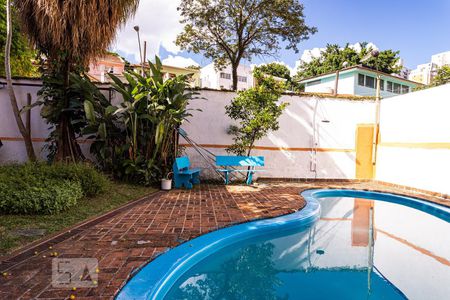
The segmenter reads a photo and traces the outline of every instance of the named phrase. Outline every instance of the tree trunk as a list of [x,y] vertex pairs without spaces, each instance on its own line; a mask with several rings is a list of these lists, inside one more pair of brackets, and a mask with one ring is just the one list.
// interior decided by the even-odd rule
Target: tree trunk
[[254,131],[252,137],[251,142],[248,147],[247,152],[247,156],[250,156],[252,150],[254,146],[255,141],[257,133],[258,133],[258,131]]
[[231,63],[232,71],[232,89],[233,91],[237,91],[238,80],[238,76],[237,72],[238,64]]
[[[255,141],[256,131],[253,135],[252,140],[247,150],[247,156],[250,156],[252,150],[254,146]],[[246,177],[245,181],[246,180],[247,181],[249,176],[249,172],[251,169],[251,167],[248,167],[247,172],[248,170]]]
[[247,156],[250,156],[252,148],[254,147],[252,146],[250,146],[247,151]]
[[[31,111],[29,108],[26,113],[26,117],[25,126],[27,130],[27,132],[31,139]],[[31,107],[32,101],[32,97],[30,93],[27,93],[27,106],[30,107]]]
[[7,87],[8,92],[14,116],[19,130],[24,140],[28,158],[31,161],[36,161],[36,157],[33,146],[31,138],[31,133],[30,129],[25,126],[23,121],[21,118],[20,112],[14,90],[12,80],[10,60],[12,37],[12,26],[11,5],[10,0],[7,0],[6,4],[7,24],[7,37],[5,49],[5,71]]
[[[69,112],[63,112],[57,125],[56,125],[58,134],[57,141],[57,149],[55,157],[55,161],[66,162],[78,162],[84,160],[84,156],[78,143],[76,140],[75,134],[72,126],[70,117]],[[70,81],[69,83],[70,67],[70,61],[66,58],[64,69],[64,90],[65,92],[64,107],[69,107],[69,97],[68,92]]]
[[84,156],[79,145],[76,140],[76,139],[71,123],[70,117],[67,113],[63,113],[57,125],[58,138],[57,141],[57,150],[55,160],[61,162],[78,162],[84,160]]

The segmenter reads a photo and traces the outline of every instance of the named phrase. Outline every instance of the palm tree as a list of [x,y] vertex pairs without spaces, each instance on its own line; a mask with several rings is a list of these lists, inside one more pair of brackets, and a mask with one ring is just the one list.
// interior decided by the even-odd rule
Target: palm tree
[[[139,0],[37,0],[15,0],[14,3],[18,11],[24,31],[28,34],[31,41],[49,60],[48,67],[58,69],[53,71],[62,73],[64,80],[64,90],[67,91],[69,84],[69,75],[75,66],[87,66],[90,60],[102,54],[110,45],[114,39],[118,28],[124,24],[129,17],[134,15],[139,4]],[[70,118],[67,113],[62,113],[56,125],[57,138],[56,142],[57,150],[55,159],[60,161],[69,159],[73,161],[80,160],[83,156],[75,137]],[[68,107],[69,99],[65,91],[64,102],[64,107]]]
[[11,6],[10,0],[6,0],[6,29],[7,37],[6,35],[5,56],[5,73],[7,88],[14,116],[20,132],[24,140],[28,158],[31,161],[35,161],[36,157],[32,143],[30,129],[26,127],[21,117],[20,111],[14,89],[12,84],[11,65],[10,61],[11,59],[11,49],[13,33]]

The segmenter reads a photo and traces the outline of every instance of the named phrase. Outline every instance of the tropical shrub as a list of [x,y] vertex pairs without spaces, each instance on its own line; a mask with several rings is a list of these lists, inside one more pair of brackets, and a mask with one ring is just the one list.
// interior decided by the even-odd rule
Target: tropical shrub
[[92,167],[80,164],[59,164],[49,165],[41,163],[28,163],[21,165],[15,164],[0,167],[0,213],[15,214],[54,214],[69,208],[77,204],[77,201],[86,196],[90,197],[96,195],[105,191],[108,185],[108,180],[101,174]]
[[239,124],[229,127],[228,133],[234,136],[233,138],[234,144],[229,147],[226,151],[240,155],[250,155],[256,141],[266,136],[269,132],[278,130],[279,126],[278,119],[287,105],[286,103],[277,104],[284,90],[285,86],[283,82],[277,82],[272,76],[266,77],[259,72],[254,74],[258,81],[258,86],[243,91],[239,91],[237,97],[232,100],[231,104],[225,107],[227,115]]
[[112,74],[108,74],[113,79],[113,88],[122,95],[123,101],[116,107],[103,105],[94,99],[85,99],[84,108],[89,125],[84,131],[94,141],[90,150],[97,158],[99,164],[102,169],[111,173],[117,178],[147,185],[159,180],[170,171],[177,151],[177,139],[176,130],[190,114],[187,108],[189,101],[195,97],[196,93],[189,90],[188,80],[190,76],[179,76],[165,80],[163,75],[161,62],[157,56],[155,64],[149,62],[150,71],[143,75],[133,72],[123,73],[128,83],[126,84]]
[[1,180],[0,183],[0,212],[10,214],[53,214],[64,210],[76,204],[78,200],[82,197],[82,190],[80,182],[72,182],[67,180],[45,179],[41,179],[33,178],[36,180],[26,184],[20,183],[19,180]]
[[81,185],[83,196],[88,197],[92,197],[96,196],[105,192],[109,184],[108,179],[104,175],[97,171],[94,167],[87,164],[68,164],[56,163],[52,165],[40,164],[38,165],[40,169],[39,171],[43,176],[51,178],[58,178],[63,180],[67,180],[73,182],[79,182]]
[[[79,67],[75,72],[69,74],[69,86],[65,89],[64,78],[61,73],[51,70],[58,70],[56,66],[44,72],[43,79],[43,86],[38,93],[39,99],[32,106],[41,106],[41,115],[49,125],[51,131],[47,139],[48,161],[58,160],[56,157],[58,150],[57,146],[61,138],[60,122],[64,115],[71,122],[70,129],[70,133],[74,139],[79,138],[83,135],[83,130],[87,125],[86,116],[84,110],[84,101],[89,100],[104,107],[109,105],[108,100],[90,80],[88,76],[83,73],[83,69]],[[72,150],[76,152],[81,151],[78,146]],[[76,155],[84,159],[82,153]],[[51,64],[58,64],[54,60]],[[68,103],[65,102],[66,95]]]

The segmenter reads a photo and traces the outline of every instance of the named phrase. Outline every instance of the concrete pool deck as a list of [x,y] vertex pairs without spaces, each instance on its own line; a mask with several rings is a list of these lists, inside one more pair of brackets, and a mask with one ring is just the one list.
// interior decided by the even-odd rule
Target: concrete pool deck
[[[450,206],[450,201],[439,195],[424,195],[421,191],[369,181],[283,181],[260,181],[256,187],[229,185],[203,184],[191,190],[173,190],[169,192],[158,192],[136,202],[77,227],[67,230],[60,235],[43,243],[35,243],[17,251],[8,257],[1,258],[0,271],[8,276],[0,276],[0,299],[68,299],[72,294],[78,299],[105,299],[112,298],[126,282],[133,272],[161,253],[185,241],[210,231],[227,226],[256,219],[273,217],[287,214],[302,208],[305,203],[299,193],[307,189],[316,188],[345,188],[388,192],[417,197]],[[95,258],[99,261],[98,286],[89,288],[65,289],[51,287],[53,252],[58,252],[58,258]]]

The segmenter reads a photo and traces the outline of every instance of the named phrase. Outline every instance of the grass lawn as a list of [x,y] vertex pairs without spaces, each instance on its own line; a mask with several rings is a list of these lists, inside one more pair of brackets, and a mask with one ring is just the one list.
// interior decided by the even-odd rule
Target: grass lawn
[[[6,254],[26,244],[59,231],[65,228],[81,222],[91,217],[105,213],[114,209],[126,203],[139,198],[156,190],[150,187],[145,187],[121,183],[112,183],[105,193],[96,197],[83,199],[66,211],[53,215],[0,215],[0,255]],[[25,229],[41,229],[45,230],[45,235],[29,237],[15,234],[16,231]]]

